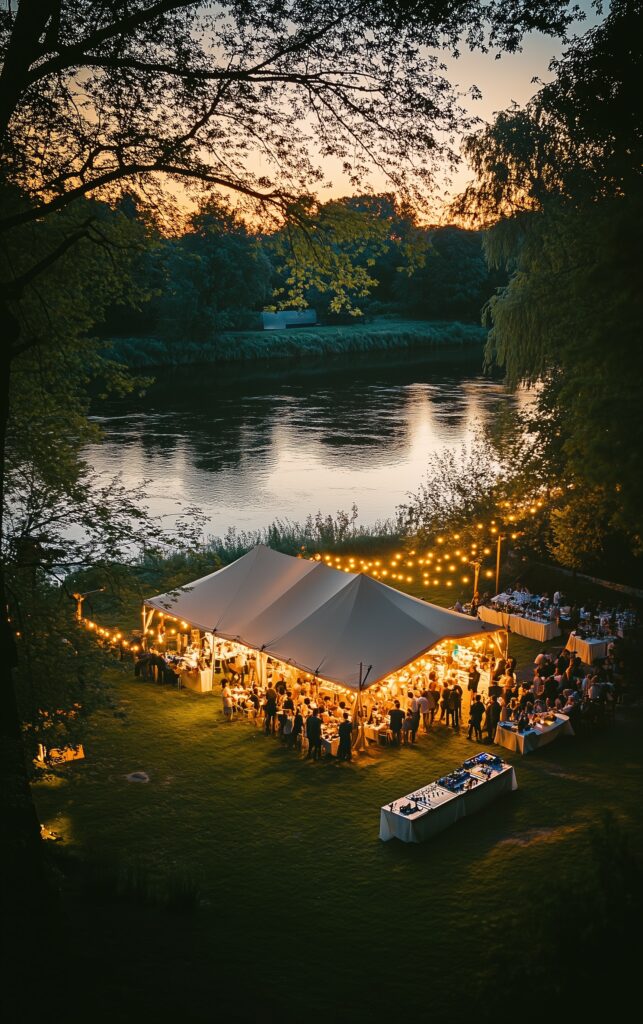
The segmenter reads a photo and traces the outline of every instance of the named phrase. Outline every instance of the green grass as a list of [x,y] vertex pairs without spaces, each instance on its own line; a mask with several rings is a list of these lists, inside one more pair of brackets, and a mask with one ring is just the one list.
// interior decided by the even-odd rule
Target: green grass
[[137,368],[167,365],[171,366],[204,363],[223,363],[262,359],[302,359],[346,353],[446,347],[482,346],[486,337],[486,330],[478,324],[452,322],[397,320],[383,318],[366,323],[273,331],[251,331],[223,332],[209,341],[195,342],[188,339],[178,342],[151,337],[110,339],[109,356]]
[[[640,814],[640,712],[636,706],[619,708],[616,725],[610,731],[561,741],[525,758],[507,755],[515,765],[520,789],[420,847],[378,841],[380,805],[446,772],[478,747],[441,726],[411,749],[370,751],[351,765],[306,762],[244,721],[223,723],[219,698],[138,683],[115,667],[104,679],[114,696],[114,706],[93,716],[84,739],[87,757],[39,780],[33,787],[41,821],[64,837],[65,858],[88,858],[92,885],[64,882],[68,920],[57,941],[62,961],[53,960],[57,990],[78,992],[80,974],[87,990],[100,990],[100,1005],[91,1002],[90,1019],[211,1021],[217,1006],[228,1021],[372,1020],[398,1012],[433,1021],[502,1020],[499,978],[538,960],[538,951],[571,922],[562,920],[569,896],[595,865],[589,834],[609,809],[639,850],[643,844]],[[425,587],[416,579],[404,588],[443,606],[468,596],[464,588]],[[530,665],[542,645],[511,634],[510,645],[520,668]],[[538,999],[520,1006],[521,1020],[543,1019]],[[128,784],[125,776],[139,769],[149,774],[150,784]],[[389,542],[378,547],[377,558],[400,548]],[[551,929],[544,939],[537,929],[542,921]]]
[[[420,847],[378,841],[379,809],[383,803],[439,776],[478,748],[442,726],[411,749],[373,751],[352,765],[307,762],[244,721],[223,724],[219,699],[132,681],[113,675],[119,703],[116,713],[97,714],[85,739],[87,757],[33,786],[41,820],[64,836],[66,848],[123,863],[133,861],[153,877],[191,876],[202,902],[190,921],[141,909],[82,904],[76,912],[75,941],[99,950],[102,1008],[131,1020],[180,1014],[182,1020],[213,1020],[212,1001],[228,1006],[227,1019],[267,1020],[322,1019],[324,1004],[340,1020],[373,1020],[396,986],[405,1013],[422,1014],[430,991],[431,1021],[467,1019],[472,994],[489,981],[500,958],[528,954],[532,919],[554,878],[571,880],[589,864],[588,831],[608,807],[640,843],[640,732],[636,711],[621,712],[616,727],[606,734],[561,741],[523,759],[512,754],[520,789]],[[138,769],[149,773],[150,784],[129,784],[124,776]],[[312,991],[320,1013],[304,1012]]]

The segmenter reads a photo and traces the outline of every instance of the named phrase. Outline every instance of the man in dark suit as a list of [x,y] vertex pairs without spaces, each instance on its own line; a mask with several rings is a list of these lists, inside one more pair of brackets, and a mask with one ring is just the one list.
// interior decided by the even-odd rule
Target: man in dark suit
[[321,758],[321,745],[322,733],[321,726],[322,724],[318,714],[318,709],[314,708],[312,715],[306,720],[306,734],[309,746],[307,758],[316,760]]
[[400,703],[397,699],[394,703],[394,707],[389,713],[389,724],[393,737],[393,742],[400,746],[401,740],[401,736],[402,724],[405,716],[400,706]]
[[487,741],[493,742],[497,726],[500,719],[501,708],[498,702],[497,696],[493,695],[486,709],[486,721]]
[[347,712],[343,712],[343,720],[338,727],[339,739],[338,758],[341,760],[350,761],[352,756],[352,726]]

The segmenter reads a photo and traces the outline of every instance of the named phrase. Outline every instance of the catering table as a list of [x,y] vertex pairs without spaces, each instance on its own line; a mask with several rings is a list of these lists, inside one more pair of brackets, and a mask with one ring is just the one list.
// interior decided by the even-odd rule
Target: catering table
[[379,725],[371,724],[365,724],[364,729],[364,734],[367,740],[369,740],[373,742],[386,743],[389,729],[388,725],[384,723]]
[[531,619],[512,613],[507,613],[485,606],[480,606],[478,610],[479,617],[482,621],[490,623],[519,635],[527,637],[544,643],[560,635],[560,630],[556,621],[543,621]]
[[583,663],[590,666],[595,661],[606,657],[608,644],[615,638],[609,637],[598,639],[584,639],[573,634],[569,636],[566,649],[579,655]]
[[494,737],[494,742],[505,747],[510,750],[525,754],[544,746],[564,735],[573,736],[574,730],[567,716],[557,713],[555,723],[550,725],[537,724],[525,732],[520,733],[515,729],[509,727],[507,723],[498,723]]
[[[487,777],[478,769],[472,768],[469,773],[473,779],[473,787],[458,793],[454,793],[434,782],[381,808],[379,837],[383,842],[395,838],[405,842],[422,842],[442,831],[461,818],[476,812],[503,794],[517,789],[517,785],[514,768],[502,761],[501,768]],[[410,804],[417,806],[413,813],[403,814],[400,808]]]
[[327,755],[337,756],[339,745],[339,737],[328,738],[322,735],[322,751]]

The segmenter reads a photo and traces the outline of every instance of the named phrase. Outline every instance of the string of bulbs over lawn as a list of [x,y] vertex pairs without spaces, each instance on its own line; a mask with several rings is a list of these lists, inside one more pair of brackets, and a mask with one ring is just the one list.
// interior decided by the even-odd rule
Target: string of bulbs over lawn
[[[442,533],[435,537],[435,547],[421,552],[413,548],[406,553],[397,552],[387,558],[360,558],[347,554],[341,555],[317,553],[309,557],[316,561],[323,561],[330,567],[346,572],[362,572],[383,580],[399,583],[414,583],[419,572],[424,587],[441,585],[451,588],[455,583],[470,584],[472,577],[468,572],[458,577],[457,572],[467,565],[473,568],[473,592],[477,592],[479,574],[486,558],[493,554],[493,545],[496,544],[496,569],[485,569],[484,576],[487,580],[495,577],[498,586],[501,543],[504,538],[516,539],[520,535],[519,524],[524,518],[535,516],[544,506],[543,500],[522,504],[503,502],[500,508],[514,510],[486,523],[479,521],[466,528]],[[100,640],[136,654],[142,649],[144,643],[131,643],[120,629],[106,628],[82,616],[82,595],[75,595],[79,601],[77,607],[77,618],[88,630],[93,631]],[[182,630],[189,628],[189,624],[165,613],[156,611],[161,623],[179,623]],[[170,636],[177,636],[178,628],[171,625],[167,631]],[[147,628],[146,635],[152,638],[157,630],[153,628]],[[466,536],[476,536],[476,541],[467,542]]]

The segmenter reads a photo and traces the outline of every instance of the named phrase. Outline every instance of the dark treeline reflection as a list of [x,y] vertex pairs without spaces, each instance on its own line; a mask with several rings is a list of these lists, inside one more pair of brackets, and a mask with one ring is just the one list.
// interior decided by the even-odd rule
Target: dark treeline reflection
[[[464,354],[458,359],[435,352],[421,357],[354,355],[303,364],[200,366],[160,370],[145,396],[94,404],[92,411],[105,431],[105,443],[91,451],[91,462],[99,471],[122,472],[128,484],[148,478],[151,509],[169,514],[170,502],[198,503],[212,518],[212,527],[217,533],[231,525],[250,527],[265,525],[277,515],[301,519],[310,512],[348,508],[355,500],[365,521],[390,515],[408,490],[416,486],[431,451],[456,446],[470,436],[478,419],[488,417],[497,403],[509,401],[498,384],[481,376],[480,354]],[[378,477],[389,466],[394,476]]]

